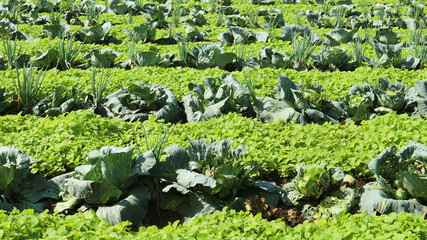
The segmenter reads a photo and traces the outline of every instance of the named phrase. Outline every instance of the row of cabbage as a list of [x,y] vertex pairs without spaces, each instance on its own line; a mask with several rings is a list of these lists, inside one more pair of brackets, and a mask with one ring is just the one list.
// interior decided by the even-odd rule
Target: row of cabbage
[[38,95],[43,81],[43,72],[34,75],[32,69],[23,69],[22,79],[18,70],[15,85],[16,93],[6,93],[5,89],[0,89],[0,114],[10,114],[22,111],[26,114],[32,114],[38,116],[54,116],[81,109],[90,110],[105,117],[121,119],[128,121],[146,121],[151,114],[167,123],[187,122],[192,123],[206,121],[218,117],[222,114],[237,113],[247,117],[255,117],[263,122],[291,121],[304,125],[308,123],[322,124],[326,122],[338,123],[355,122],[371,119],[379,115],[394,111],[417,117],[427,117],[427,80],[417,81],[414,86],[410,88],[398,82],[391,83],[388,78],[380,78],[378,85],[365,84],[352,86],[346,99],[335,101],[326,99],[324,91],[320,84],[297,84],[284,75],[278,78],[278,83],[274,90],[274,97],[256,97],[250,75],[245,75],[246,88],[230,74],[226,74],[218,78],[207,78],[203,80],[203,84],[191,83],[187,86],[195,93],[183,97],[181,103],[177,100],[174,94],[168,87],[158,84],[136,83],[107,95],[107,88],[110,81],[109,73],[105,71],[98,73],[93,68],[92,81],[92,92],[85,93],[78,89],[67,90],[64,86],[55,88],[48,98],[37,100]]
[[[256,166],[245,166],[241,164],[241,158],[247,147],[243,145],[231,150],[231,143],[226,140],[206,142],[206,139],[190,140],[187,148],[174,145],[162,150],[169,133],[167,131],[161,140],[148,151],[144,152],[133,158],[134,148],[106,146],[90,152],[86,158],[86,165],[77,166],[74,171],[46,180],[43,176],[31,173],[31,165],[37,161],[14,147],[0,147],[0,209],[7,211],[32,209],[36,212],[42,212],[46,209],[69,214],[93,209],[99,217],[108,219],[111,224],[117,224],[122,221],[129,221],[136,226],[143,222],[149,209],[167,210],[177,213],[180,219],[190,221],[201,215],[205,215],[220,211],[225,207],[238,210],[252,210],[258,208],[256,199],[260,200],[262,207],[258,211],[272,210],[283,205],[300,209],[305,219],[316,220],[333,217],[344,211],[348,212],[363,211],[371,214],[375,212],[382,214],[394,212],[408,212],[416,214],[427,214],[427,193],[425,187],[427,183],[427,146],[411,141],[399,151],[395,146],[390,146],[368,164],[375,175],[377,181],[366,184],[363,189],[357,188],[357,181],[339,168],[328,167],[325,163],[309,165],[300,164],[296,166],[297,176],[290,182],[279,187],[272,181],[255,180],[250,177]],[[168,154],[165,161],[159,161],[163,152]]]
[[[411,29],[410,43],[400,43],[400,35],[392,31],[395,25],[391,24],[386,25],[378,24],[383,20],[374,20],[368,12],[352,11],[357,5],[340,5],[329,10],[328,14],[332,15],[340,13],[350,17],[351,28],[347,29],[344,24],[337,25],[336,29],[324,35],[325,39],[307,26],[285,24],[282,9],[262,9],[252,16],[248,15],[249,20],[240,15],[233,14],[225,21],[229,31],[220,34],[218,40],[223,45],[240,45],[258,42],[267,42],[273,39],[275,28],[283,28],[279,38],[284,41],[291,41],[293,50],[289,56],[282,52],[268,47],[259,51],[259,56],[246,59],[239,53],[225,52],[225,48],[217,44],[207,44],[196,47],[188,48],[189,42],[210,41],[204,38],[210,33],[204,31],[199,31],[196,27],[206,25],[205,12],[200,6],[193,6],[191,11],[187,8],[169,3],[159,5],[150,2],[139,7],[132,1],[112,1],[111,6],[98,5],[94,2],[84,1],[68,10],[61,10],[56,4],[50,5],[52,14],[39,16],[38,12],[48,11],[46,5],[42,8],[36,4],[29,3],[17,5],[11,1],[3,7],[4,17],[0,22],[1,31],[5,38],[32,41],[36,39],[20,31],[16,25],[17,19],[10,19],[11,11],[16,8],[30,15],[21,15],[21,19],[30,24],[43,24],[43,37],[61,38],[59,45],[50,48],[38,56],[31,57],[20,52],[16,42],[4,41],[4,51],[8,55],[2,58],[2,68],[28,65],[65,70],[73,67],[86,69],[91,66],[100,67],[117,67],[127,69],[137,66],[188,67],[201,69],[217,67],[231,71],[257,67],[292,68],[302,70],[314,68],[324,70],[352,70],[361,65],[415,69],[423,68],[427,60],[427,39],[423,31],[425,21],[423,15],[423,5],[409,11],[411,18],[402,20],[399,14],[392,11],[389,6],[383,6],[384,15],[374,5],[371,11],[373,16],[399,17],[400,26]],[[82,56],[88,62],[78,65],[75,61],[82,49],[74,44],[75,40],[90,44],[119,44],[123,42],[109,35],[112,26],[111,22],[102,23],[88,17],[115,7],[122,9],[117,11],[110,10],[117,14],[144,14],[147,18],[147,22],[123,31],[129,36],[127,56],[128,60],[117,64],[114,59],[123,54],[108,48],[104,49],[95,48]],[[177,44],[179,56],[172,54],[160,54],[156,52],[141,52],[135,49],[138,42],[146,43],[151,42],[158,44]],[[243,27],[248,25],[261,27],[258,23],[253,23],[260,15],[264,17],[266,31],[254,32]],[[322,12],[307,12],[307,19],[324,22],[320,16],[329,16]],[[184,36],[178,33],[172,34],[172,25],[177,25],[182,21],[186,27]],[[372,46],[378,59],[374,60],[365,55],[367,41]],[[169,28],[170,32],[167,37],[156,39],[156,29]],[[68,24],[81,24],[89,28],[72,33]],[[336,46],[351,42],[353,55],[347,55],[345,50]],[[402,59],[402,49],[407,49],[410,56]],[[313,53],[315,46],[326,45],[317,53]],[[188,19],[177,18],[176,13],[180,16],[185,13],[189,15]],[[361,38],[357,31],[362,28],[366,34]],[[61,22],[61,14],[65,14],[67,23]],[[80,21],[78,16],[87,16],[88,20]],[[376,28],[375,35],[371,36],[371,27]],[[312,65],[308,65],[310,56],[312,57]],[[170,24],[166,21],[169,17],[172,21]],[[216,6],[214,12],[221,7]],[[398,22],[395,18],[392,22]]]
[[[219,38],[221,45],[213,43],[189,47],[187,41],[200,34],[195,27],[187,26],[185,36],[177,33],[166,38],[158,39],[158,41],[177,45],[179,56],[171,53],[161,54],[155,51],[136,51],[136,43],[141,41],[145,43],[155,38],[155,27],[142,24],[137,27],[133,27],[133,32],[126,29],[124,30],[131,38],[127,51],[127,61],[116,63],[115,59],[123,54],[109,48],[94,48],[85,53],[74,43],[75,39],[90,43],[102,43],[107,38],[112,24],[108,22],[61,38],[55,47],[51,47],[40,55],[31,57],[27,54],[21,54],[19,44],[15,41],[3,40],[3,46],[6,56],[2,56],[1,69],[31,65],[40,68],[54,68],[65,70],[72,68],[87,69],[91,67],[112,67],[124,69],[130,69],[137,66],[188,67],[203,69],[216,67],[230,71],[246,69],[271,67],[278,68],[292,68],[300,71],[314,69],[333,71],[337,70],[348,71],[363,65],[368,65],[372,67],[393,67],[407,69],[422,69],[427,62],[427,54],[426,37],[421,30],[413,30],[410,43],[399,43],[397,34],[390,29],[384,28],[377,30],[373,38],[366,36],[362,38],[357,34],[357,30],[336,29],[325,35],[326,40],[307,26],[289,25],[282,27],[281,40],[290,41],[292,45],[292,53],[289,55],[279,50],[267,47],[258,51],[258,56],[247,57],[243,44],[249,44],[255,42],[268,42],[268,32],[260,32],[254,33],[249,30],[239,27],[230,27],[228,32],[221,34]],[[374,50],[378,60],[373,59],[365,55],[366,47],[365,42],[369,42]],[[226,52],[222,45],[241,45],[240,50],[236,52]],[[336,46],[351,42],[353,54],[347,55],[345,49]],[[407,50],[410,56],[403,59],[402,52],[403,48]],[[81,54],[86,63],[77,63],[76,59]],[[315,46],[326,45],[318,53],[314,52]],[[54,35],[63,36],[67,32],[58,32]]]

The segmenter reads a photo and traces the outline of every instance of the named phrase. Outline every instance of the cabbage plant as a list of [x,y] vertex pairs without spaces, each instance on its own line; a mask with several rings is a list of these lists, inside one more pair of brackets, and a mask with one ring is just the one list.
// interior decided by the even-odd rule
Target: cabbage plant
[[53,183],[46,180],[43,176],[30,173],[30,166],[38,160],[36,160],[15,147],[0,146],[0,210],[11,211],[15,208],[21,210],[28,209],[32,209],[36,212],[40,213],[49,207],[46,201],[48,199],[57,199],[59,198],[57,189]]
[[284,41],[292,41],[295,35],[296,36],[302,36],[306,35],[311,37],[311,41],[317,45],[321,45],[323,44],[323,40],[318,33],[311,29],[307,26],[306,25],[302,26],[291,24],[292,25],[287,25],[283,26],[281,31],[280,38]]
[[364,186],[365,190],[361,198],[360,209],[370,214],[377,211],[381,214],[385,214],[393,212],[408,212],[416,214],[427,214],[427,146],[416,142],[410,141],[408,145],[403,147],[399,152],[396,146],[391,146],[382,151],[377,157],[370,162],[368,166],[374,173],[376,178],[376,182],[370,183]]
[[109,48],[106,48],[101,50],[98,48],[92,48],[88,53],[83,56],[83,58],[89,59],[88,63],[93,67],[98,68],[109,68],[113,66],[116,58],[122,55],[121,53],[113,50]]
[[70,91],[66,91],[63,87],[55,87],[53,91],[48,98],[43,99],[34,105],[31,110],[31,114],[37,116],[57,116],[69,112],[81,109],[89,109],[92,104],[86,103],[82,100],[85,95],[79,90],[74,88]]
[[372,86],[368,83],[365,83],[363,86],[357,85],[352,86],[346,100],[346,106],[347,106],[346,110],[349,116],[351,121],[357,122],[368,119],[372,117],[372,109],[375,99],[375,95],[373,92]]
[[405,97],[407,90],[406,86],[399,82],[390,83],[390,79],[386,78],[380,78],[378,85],[373,86],[373,91],[375,95],[376,103],[376,108],[373,110],[377,111],[375,112],[384,111],[388,112],[393,110],[399,112],[404,108],[405,104]]
[[249,44],[257,42],[266,42],[268,37],[266,32],[260,32],[254,33],[251,31],[247,29],[241,27],[235,26],[231,26],[233,27],[230,27],[228,32],[224,32],[220,34],[219,39],[221,43],[221,44],[230,46],[232,45],[245,44]]
[[378,59],[378,65],[382,66],[383,67],[387,67],[392,66],[399,67],[401,63],[402,58],[401,60],[402,53],[403,43],[391,44],[384,44],[371,39],[370,41],[371,45],[375,51],[376,55]]
[[348,117],[347,121],[352,121],[357,122],[370,119],[377,116],[377,114],[384,114],[393,111],[400,113],[404,111],[409,113],[412,111],[406,105],[407,87],[401,83],[398,82],[390,83],[390,79],[380,77],[378,85],[373,86],[369,83],[365,83],[363,86],[357,85],[351,86],[350,93],[345,101]]
[[318,69],[323,70],[328,70],[333,71],[338,70],[342,71],[351,70],[354,68],[354,64],[348,62],[354,57],[351,55],[347,55],[344,50],[345,49],[339,48],[335,48],[325,47],[319,51],[319,54],[313,52],[311,55],[312,57],[313,66]]
[[288,68],[291,64],[291,58],[284,53],[276,49],[273,49],[269,47],[266,47],[266,48],[259,50],[259,58],[256,60],[258,61],[261,68],[273,67],[276,68]]
[[324,35],[326,39],[326,43],[331,47],[338,46],[341,44],[350,43],[353,38],[353,37],[357,31],[357,29],[350,30],[342,29],[344,28],[340,28],[332,31],[331,32]]
[[166,123],[170,122],[175,123],[181,121],[182,111],[174,94],[168,87],[154,83],[150,85],[145,83],[136,83],[121,89],[105,97],[103,104],[105,111],[103,115],[108,117],[122,119],[129,121],[143,121],[147,120],[149,115],[153,115],[159,119],[163,119]]
[[423,80],[421,80],[416,82],[414,86],[408,90],[405,96],[405,103],[406,101],[405,112],[409,112],[411,116],[420,117],[427,117],[427,79]]
[[[275,99],[268,97],[261,98],[255,97],[255,95],[252,87],[248,87],[251,91],[252,101],[254,105],[254,109],[259,119],[264,122],[268,122],[281,120],[288,121],[292,121],[303,125],[310,122],[320,124],[327,122],[338,123],[341,118],[344,114],[343,105],[339,102],[327,100],[324,96],[322,87],[318,84],[306,84],[298,85],[286,76],[282,76],[278,78],[278,84],[274,89],[275,95]],[[251,82],[247,82],[248,86],[252,86]]]
[[99,217],[108,219],[111,224],[117,224],[122,221],[129,221],[135,224],[139,224],[145,217],[147,213],[147,207],[152,195],[150,189],[151,180],[148,180],[143,176],[148,175],[147,171],[156,164],[156,159],[153,151],[148,151],[135,158],[132,157],[133,153],[133,147],[123,147],[105,146],[98,150],[91,151],[86,158],[87,165],[83,165],[76,167],[74,172],[58,176],[51,180],[61,190],[60,194],[63,201],[58,203],[54,210],[55,212],[74,211],[81,206],[96,209],[96,213]]
[[182,100],[184,106],[187,119],[189,123],[206,121],[218,117],[222,114],[226,114],[232,112],[239,113],[248,116],[254,115],[249,94],[249,90],[240,83],[230,74],[226,74],[217,79],[211,78],[207,78],[203,80],[205,87],[201,84],[195,83],[189,83],[189,89],[194,91],[196,95],[191,94],[183,97]]
[[151,23],[153,24],[140,24],[140,26],[132,27],[133,31],[132,33],[129,29],[124,29],[124,33],[128,35],[132,41],[136,43],[141,41],[141,42],[145,43],[146,42],[151,42],[155,40],[156,34],[156,23]]
[[209,68],[218,67],[222,69],[226,68],[226,66],[232,63],[236,57],[235,53],[227,53],[223,47],[215,43],[210,44],[206,44],[199,46],[189,48],[190,51],[185,53],[187,57],[186,56],[185,60],[189,67],[193,67],[199,69],[204,69]]
[[101,44],[109,41],[109,33],[111,29],[111,22],[107,22],[100,26],[94,26],[90,28],[86,29],[83,29],[77,32],[76,33],[76,39],[82,42],[84,42],[88,44]]
[[205,139],[198,140],[189,140],[189,145],[187,149],[174,145],[165,149],[165,152],[169,154],[165,161],[157,163],[149,172],[152,176],[161,178],[160,182],[161,190],[159,193],[159,204],[160,208],[178,212],[185,220],[189,220],[193,219],[201,214],[209,214],[216,211],[220,211],[223,207],[227,206],[234,209],[243,210],[250,207],[250,199],[257,194],[264,198],[269,208],[275,208],[280,198],[280,189],[274,182],[260,181],[253,180],[250,176],[257,167],[242,165],[242,157],[248,147],[241,145],[234,149],[230,148],[232,143],[227,140],[223,140],[216,142],[213,138],[209,144]]
[[304,217],[308,219],[316,219],[333,216],[338,214],[342,211],[348,211],[357,205],[358,197],[358,192],[354,186],[355,182],[354,178],[344,173],[341,168],[328,168],[324,162],[320,164],[312,164],[308,165],[300,164],[296,165],[297,176],[291,182],[284,185],[283,190],[282,200],[285,204],[299,206],[302,210]]

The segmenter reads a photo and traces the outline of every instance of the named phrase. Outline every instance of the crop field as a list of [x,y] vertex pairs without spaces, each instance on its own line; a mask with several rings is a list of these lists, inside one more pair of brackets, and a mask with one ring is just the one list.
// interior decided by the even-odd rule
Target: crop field
[[157,0],[153,1],[135,0],[1,0],[0,6],[0,239],[427,239],[427,9],[425,1],[405,0],[380,1],[366,0]]

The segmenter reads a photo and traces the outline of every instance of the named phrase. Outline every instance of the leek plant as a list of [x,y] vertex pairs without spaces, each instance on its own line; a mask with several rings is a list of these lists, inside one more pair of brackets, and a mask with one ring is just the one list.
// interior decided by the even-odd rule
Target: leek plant
[[177,43],[179,55],[182,61],[184,61],[186,64],[188,59],[187,45],[186,38],[182,36],[179,35],[177,36],[178,40],[178,45]]
[[323,0],[321,5],[323,13],[327,15],[329,13],[329,9],[330,5],[328,4],[330,4],[330,0]]
[[51,6],[49,10],[50,12],[50,23],[53,24],[59,24],[62,17],[62,13],[60,12],[55,12],[53,8],[53,6]]
[[308,32],[304,32],[303,37],[298,34],[294,34],[292,41],[292,48],[293,46],[291,57],[292,58],[294,62],[294,66],[304,66],[314,50],[317,42],[312,40],[314,39],[313,38],[312,33]]
[[238,44],[235,48],[234,52],[238,60],[245,60],[247,58],[246,49],[244,44]]
[[363,16],[367,17],[367,15],[369,12],[369,6],[367,2],[365,1],[367,0],[362,0],[362,3],[361,4],[362,8]]
[[4,14],[6,14],[6,16],[4,15],[1,17],[6,18],[7,18],[13,21],[16,20],[17,20],[17,18],[20,13],[19,11],[21,7],[21,3],[17,0],[9,0],[7,3],[7,5],[8,11],[3,11]]
[[[168,127],[165,132],[161,137],[157,138],[154,146],[152,146],[151,141],[144,126],[143,124],[143,126],[145,142],[147,150],[152,150],[157,160],[159,160],[161,155],[163,152],[164,147],[167,140],[171,134],[175,126],[174,124],[172,127]],[[136,142],[139,153],[141,154],[138,144]],[[136,141],[136,137],[135,136],[135,141]]]
[[172,18],[173,25],[176,27],[178,27],[180,20],[180,18],[182,14],[182,7],[181,9],[182,0],[177,0],[175,4],[173,5]]
[[132,41],[127,43],[127,59],[133,61],[135,58],[135,43],[132,39]]
[[69,11],[73,9],[72,7],[73,5],[73,0],[66,0],[65,3],[65,7],[63,8],[64,10]]
[[278,24],[278,19],[276,18],[271,18],[268,22],[267,30],[268,36],[268,38],[271,42],[273,39],[275,34],[275,30]]
[[44,79],[46,71],[41,70],[38,75],[33,75],[33,70],[32,66],[28,67],[24,66],[22,69],[23,73],[23,77],[22,80],[19,76],[19,71],[17,67],[15,68],[17,75],[16,79],[14,82],[14,86],[15,90],[18,94],[18,100],[24,109],[24,113],[31,113],[31,108],[35,101]]
[[365,47],[362,41],[362,39],[358,38],[357,38],[351,43],[352,47],[353,57],[355,58],[357,66],[361,66],[362,65],[365,49]]
[[138,9],[142,9],[144,4],[144,1],[142,0],[135,0],[135,4],[136,4]]
[[370,38],[372,34],[372,23],[366,23],[365,27],[363,28],[365,41],[369,41]]
[[65,37],[60,40],[58,44],[58,49],[59,47],[58,54],[58,60],[57,67],[60,67],[61,70],[67,70],[71,68],[72,63],[77,57],[81,51],[83,44],[78,48],[74,43],[74,39],[73,41],[74,36],[72,34],[71,36]]
[[212,13],[214,13],[216,11],[218,3],[217,4],[217,0],[210,0],[211,9],[210,7],[211,14]]
[[89,25],[96,25],[98,22],[100,15],[100,10],[93,5],[91,4],[86,4],[86,17],[89,23]]
[[408,12],[410,17],[414,19],[418,22],[420,21],[423,15],[423,11],[425,6],[423,5],[425,4],[417,4],[417,2],[413,0],[412,3],[408,4],[407,7]]
[[216,24],[217,27],[221,26],[224,21],[224,13],[223,11],[219,11],[217,19]]
[[98,81],[96,78],[96,68],[93,68],[92,75],[92,89],[93,99],[95,107],[95,109],[98,108],[104,97],[104,96],[107,92],[106,90],[108,85],[110,81],[110,74],[109,69],[107,70],[103,69],[102,68],[100,76]]
[[295,21],[296,25],[301,26],[302,26],[302,14],[299,12],[298,11],[295,15]]
[[409,55],[410,55],[416,58],[419,58],[424,65],[427,61],[427,47],[426,40],[427,42],[427,37],[426,35],[422,36],[423,28],[419,28],[411,31],[410,32],[410,36],[409,41],[411,46],[408,50]]
[[126,15],[122,15],[122,16],[124,23],[129,24],[133,24],[134,22],[134,16],[130,11],[127,15],[127,17],[124,16]]
[[347,10],[346,9],[342,7],[342,8],[337,9],[336,14],[336,21],[335,28],[341,28],[345,21],[346,14]]
[[259,15],[259,11],[258,9],[256,10],[251,9],[248,13],[248,17],[249,23],[253,28],[258,28],[258,21]]
[[248,74],[244,73],[244,76],[247,87],[250,93],[250,98],[253,105],[254,103],[255,105],[256,99],[257,101],[256,96],[252,82],[252,78],[250,73],[251,72],[247,71]]
[[12,43],[12,41],[8,38],[1,40],[3,41],[3,45],[4,51],[6,55],[8,68],[12,68],[15,64],[15,68],[17,63],[18,62],[16,62],[19,56],[21,51],[22,43],[19,45],[19,49],[17,45],[17,41],[16,37],[14,42]]
[[378,17],[380,21],[384,21],[385,12],[385,8],[381,8],[379,11],[379,13]]

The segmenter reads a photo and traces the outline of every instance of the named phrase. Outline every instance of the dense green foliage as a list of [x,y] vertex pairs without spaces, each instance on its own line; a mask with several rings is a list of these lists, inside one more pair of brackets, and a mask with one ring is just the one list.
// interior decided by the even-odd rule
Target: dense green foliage
[[[351,124],[342,125],[336,124],[313,125],[309,124],[304,126],[295,124],[277,123],[266,123],[232,114],[224,115],[219,118],[206,122],[194,124],[178,124],[170,136],[166,146],[177,144],[185,147],[188,139],[212,138],[219,139],[227,138],[235,144],[243,144],[250,147],[244,157],[244,164],[258,163],[262,166],[261,173],[277,170],[284,176],[288,176],[295,171],[295,163],[315,163],[321,161],[327,162],[332,166],[341,166],[345,172],[349,172],[355,176],[372,176],[366,164],[383,149],[392,144],[400,147],[406,145],[411,140],[426,144],[427,138],[425,134],[427,127],[424,119],[416,118],[408,118],[407,114],[399,115],[391,113],[362,123],[358,126]],[[106,119],[92,113],[76,111],[66,116],[61,116],[53,118],[42,118],[31,116],[12,115],[0,117],[0,141],[6,146],[15,146],[40,161],[36,164],[34,170],[45,175],[54,176],[72,169],[84,163],[84,159],[88,152],[106,145],[125,146],[129,144],[135,146],[134,137],[132,132],[135,127],[138,142],[143,142],[144,134],[141,123],[129,123],[122,121]],[[152,119],[143,123],[153,141],[163,134],[165,127],[163,123],[158,123]]]
[[[24,1],[8,1],[9,13],[2,3],[1,18],[13,20],[0,22],[0,33],[10,38],[0,50],[0,97],[0,113],[18,104],[24,97],[13,93],[17,70],[19,63],[31,61],[35,66],[48,68],[41,88],[31,97],[37,100],[48,98],[62,85],[68,91],[75,87],[87,93],[92,89],[89,66],[117,66],[126,69],[111,69],[111,83],[104,92],[124,91],[123,87],[140,83],[158,83],[170,88],[178,99],[193,93],[188,83],[202,84],[205,78],[218,78],[229,71],[245,87],[246,70],[241,72],[241,66],[264,63],[266,68],[250,69],[255,95],[273,97],[278,77],[286,75],[297,84],[322,84],[325,99],[340,100],[347,96],[352,85],[378,84],[378,78],[386,78],[413,87],[416,82],[426,78],[426,56],[420,58],[420,48],[413,37],[415,31],[402,28],[426,23],[426,17],[422,18],[409,1],[386,1],[356,0],[352,2],[361,4],[332,9],[338,1],[332,0],[330,5],[313,5],[304,0],[270,0],[230,1],[224,0],[174,2],[159,12],[161,1],[146,5],[145,14],[132,16],[126,12],[141,7],[142,1],[110,1],[98,0],[96,9],[87,4],[80,5],[81,1],[33,1],[39,9],[30,13],[15,5]],[[166,145],[187,146],[187,140],[205,138],[227,139],[233,142],[232,149],[241,144],[249,146],[241,162],[245,167],[256,165],[262,166],[250,176],[263,177],[277,170],[282,177],[293,177],[297,164],[317,164],[324,161],[330,167],[340,167],[357,178],[373,178],[372,167],[368,165],[372,158],[391,145],[401,148],[411,140],[427,145],[427,126],[423,118],[411,118],[393,113],[356,124],[297,125],[283,122],[267,123],[233,114],[224,115],[205,123],[177,124]],[[288,228],[282,221],[270,222],[248,213],[224,212],[205,216],[185,224],[172,223],[162,229],[155,226],[141,228],[139,232],[129,232],[125,222],[112,227],[104,220],[99,220],[93,211],[67,216],[14,211],[11,215],[0,213],[0,238],[26,239],[37,238],[59,239],[100,238],[184,239],[215,238],[281,239],[285,238],[304,239],[423,239],[427,237],[425,217],[403,213],[378,216],[341,214],[337,217],[312,223],[306,222],[294,228]],[[39,161],[32,165],[30,177],[37,173],[50,177],[69,172],[82,164],[90,151],[109,145],[133,147],[150,136],[153,143],[162,136],[167,125],[149,116],[149,121],[132,123],[104,118],[87,111],[77,111],[68,114],[45,118],[17,115],[0,116],[0,144],[6,146],[15,146]],[[301,60],[295,47],[306,43],[295,37],[284,39],[281,27],[292,24],[308,25],[332,48],[316,45],[311,46],[314,53]],[[402,102],[387,95],[393,88],[375,88],[381,106],[398,112]],[[322,187],[311,182],[323,171],[305,175],[297,171],[303,181],[295,181],[301,190]],[[357,18],[338,19],[348,8],[368,16],[366,20],[377,25],[368,30],[357,27],[365,17],[353,12]],[[74,24],[64,22],[64,16],[51,11],[67,8],[69,4],[78,6],[77,15],[71,17]],[[220,22],[221,12],[214,4],[230,3],[229,11],[239,10],[241,14]],[[64,40],[52,39],[59,36],[57,29],[75,34],[74,48],[65,50]],[[357,64],[351,56],[355,49],[350,40],[356,32],[364,49]],[[410,99],[411,106],[426,106],[425,95],[415,89]],[[366,104],[362,100],[362,104],[351,106],[356,114],[361,108],[363,117],[353,117],[356,122],[366,119]],[[187,35],[187,52],[173,44],[160,45],[178,40]],[[222,42],[233,46],[201,47],[200,40]],[[388,194],[404,199],[408,198],[399,186],[398,191],[392,189]],[[354,91],[349,98],[358,104],[365,93]],[[2,172],[10,172],[11,163],[1,163]],[[20,51],[10,54],[13,38]],[[258,10],[262,13],[257,21],[249,18]],[[423,116],[424,109],[418,109],[414,116]],[[111,10],[106,13],[101,9],[109,3]],[[267,48],[274,49],[274,55],[265,53]],[[380,4],[401,4],[389,8]],[[115,100],[115,106],[128,106]],[[12,27],[12,31],[4,31],[4,26]],[[176,20],[176,12],[184,15]],[[322,195],[324,188],[314,195]],[[421,29],[418,33],[422,35],[426,30]],[[63,60],[66,51],[70,56]],[[129,99],[135,100],[135,96],[128,95]],[[383,29],[387,24],[392,30]],[[153,100],[151,96],[142,100]]]
[[21,213],[15,212],[10,215],[0,212],[0,236],[4,239],[88,239],[183,239],[277,239],[368,239],[424,239],[427,235],[426,224],[424,217],[406,213],[372,216],[365,214],[342,214],[338,217],[313,223],[307,221],[293,228],[288,227],[282,222],[277,221],[269,222],[258,215],[254,216],[250,213],[236,212],[232,211],[213,214],[199,218],[190,223],[180,225],[176,221],[163,228],[153,226],[146,228],[140,228],[138,232],[128,232],[126,222],[113,226],[109,225],[108,221],[98,219],[93,211],[67,216],[58,215],[54,216],[46,213],[34,214],[30,209]]
[[[400,82],[411,87],[418,81],[424,79],[427,74],[427,69],[415,71],[401,70],[393,68],[385,69],[364,67],[359,68],[352,72],[323,72],[318,70],[314,70],[307,72],[301,72],[291,69],[252,69],[250,72],[253,78],[253,83],[257,96],[274,95],[273,89],[277,84],[277,77],[286,75],[296,83],[318,83],[322,85],[327,98],[332,100],[343,99],[348,93],[351,86],[358,84],[362,85],[366,82],[373,84],[377,84],[379,78],[388,78],[393,82]],[[117,69],[111,69],[111,82],[108,87],[108,90],[114,91],[137,82],[155,82],[170,87],[178,99],[193,92],[188,87],[189,82],[203,83],[203,79],[210,77],[217,78],[228,72],[218,69],[207,69],[203,70],[191,69],[181,70],[183,69],[153,67],[143,67],[126,71]],[[43,88],[40,91],[41,95],[51,93],[58,85],[64,85],[71,89],[73,87],[81,89],[86,92],[90,91],[91,75],[91,70],[70,69],[70,70],[63,72],[56,70],[50,70],[46,73],[43,84]],[[0,71],[0,85],[5,88],[7,92],[13,91],[13,80],[17,76],[15,71],[10,70],[8,71]],[[239,82],[244,83],[244,76],[245,72],[233,72],[232,74]]]

